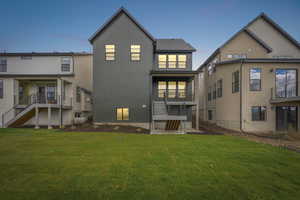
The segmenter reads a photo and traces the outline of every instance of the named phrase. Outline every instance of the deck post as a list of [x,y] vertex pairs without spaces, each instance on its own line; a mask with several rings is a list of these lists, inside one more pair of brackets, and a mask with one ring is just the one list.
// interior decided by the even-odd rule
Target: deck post
[[51,107],[49,103],[48,108],[48,129],[52,129],[51,122],[51,113],[52,115],[51,111]]
[[35,107],[35,129],[39,129],[40,128],[39,125],[39,109],[37,105]]
[[62,119],[62,96],[59,96],[59,127],[62,128],[63,128]]

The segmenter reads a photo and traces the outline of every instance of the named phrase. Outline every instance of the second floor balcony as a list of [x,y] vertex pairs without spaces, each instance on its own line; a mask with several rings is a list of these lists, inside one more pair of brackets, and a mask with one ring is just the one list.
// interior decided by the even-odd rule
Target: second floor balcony
[[300,97],[298,94],[298,82],[295,82],[295,84],[287,84],[282,86],[284,87],[277,87],[271,88],[271,94],[270,103],[281,103],[296,102],[300,102]]

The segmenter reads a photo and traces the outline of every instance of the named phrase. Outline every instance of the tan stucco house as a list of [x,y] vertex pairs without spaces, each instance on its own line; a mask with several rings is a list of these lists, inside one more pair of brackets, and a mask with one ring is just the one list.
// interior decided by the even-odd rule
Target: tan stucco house
[[300,46],[298,42],[270,18],[266,14],[262,13],[239,31],[219,48],[198,68],[199,76],[199,88],[201,99],[199,103],[199,110],[201,121],[213,123],[225,128],[241,131],[261,133],[270,132],[298,132],[300,126],[299,115],[300,104],[298,76],[300,69]]

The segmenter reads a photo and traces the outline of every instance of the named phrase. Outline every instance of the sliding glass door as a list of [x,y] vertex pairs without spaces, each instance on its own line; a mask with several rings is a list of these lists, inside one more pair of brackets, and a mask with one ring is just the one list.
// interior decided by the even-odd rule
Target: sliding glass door
[[276,97],[283,98],[293,97],[297,96],[297,70],[295,69],[277,69],[276,72]]
[[297,114],[298,110],[297,107],[293,106],[279,106],[277,107],[276,108],[276,129],[279,131],[286,131],[293,132],[297,131]]

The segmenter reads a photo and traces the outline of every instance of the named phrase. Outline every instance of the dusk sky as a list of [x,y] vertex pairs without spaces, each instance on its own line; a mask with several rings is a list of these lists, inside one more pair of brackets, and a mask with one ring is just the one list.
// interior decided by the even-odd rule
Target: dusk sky
[[191,0],[166,0],[162,1],[156,0],[150,0],[146,1],[142,0],[79,0],[0,0],[1,4],[0,21],[0,51],[12,52],[67,51],[92,51],[91,45],[89,44],[88,39],[110,16],[114,14],[119,7],[123,6],[156,38],[183,38],[198,50],[194,55],[194,61],[193,65],[195,69],[217,48],[251,20],[262,12],[264,12],[288,32],[297,40],[300,41],[300,0],[253,0],[249,1],[227,0],[209,0],[211,1]]

